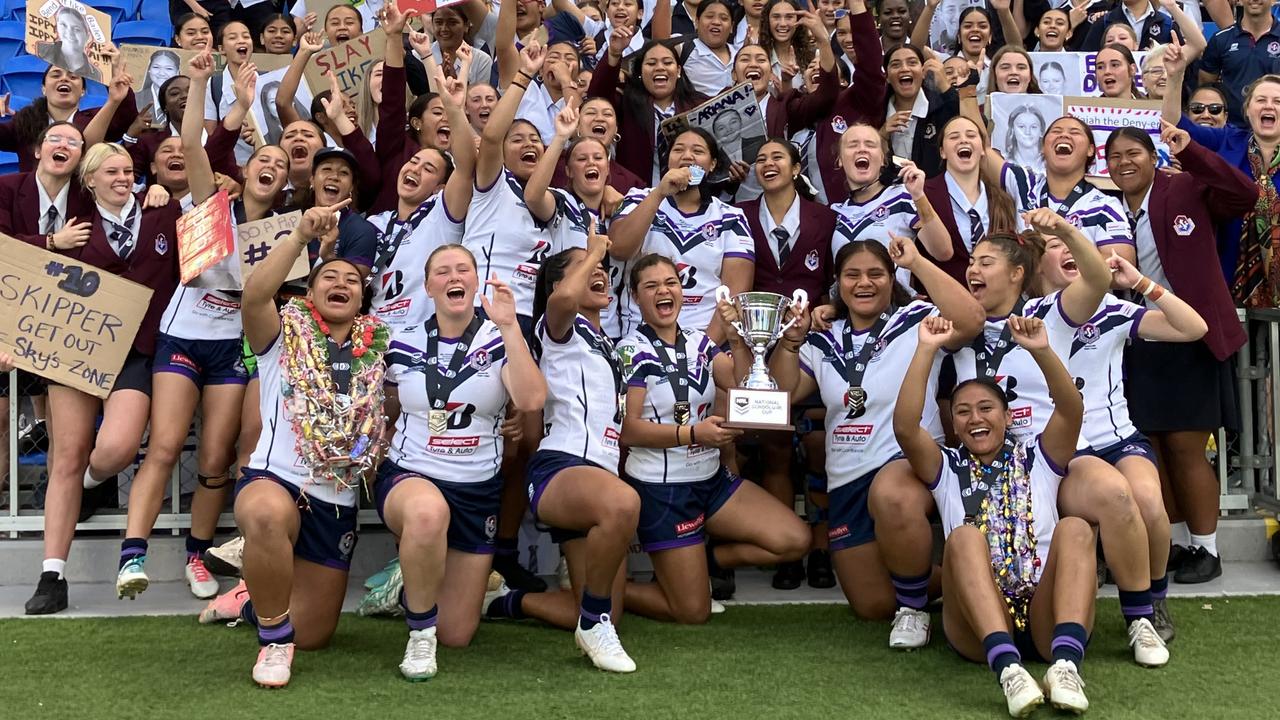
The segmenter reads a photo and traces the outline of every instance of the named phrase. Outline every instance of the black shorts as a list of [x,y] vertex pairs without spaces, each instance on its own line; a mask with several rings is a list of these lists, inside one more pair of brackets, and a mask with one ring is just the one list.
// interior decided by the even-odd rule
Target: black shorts
[[721,466],[715,475],[703,481],[683,483],[646,483],[627,476],[625,480],[640,494],[641,506],[637,534],[643,550],[648,553],[704,543],[706,521],[715,515],[741,486],[742,479]]
[[249,377],[243,359],[243,342],[240,338],[221,340],[191,340],[160,334],[158,338],[153,373],[175,373],[187,377],[198,387],[225,384],[246,384]]
[[335,505],[311,497],[303,498],[299,488],[266,471],[245,468],[235,487],[236,496],[246,487],[256,481],[273,482],[286,490],[298,505],[300,521],[298,536],[294,546],[294,555],[308,561],[345,572],[349,571],[353,552],[357,543],[357,508]]
[[501,473],[481,482],[465,483],[442,481],[406,469],[389,460],[384,460],[378,467],[374,490],[374,497],[379,515],[385,522],[384,505],[393,488],[402,480],[413,477],[421,478],[433,484],[446,500],[450,513],[447,542],[449,548],[472,554],[493,554],[503,479]]
[[[19,397],[28,397],[44,395],[46,383],[42,377],[23,370],[16,370],[9,373],[0,373],[0,398],[9,397],[11,377],[14,372],[17,376],[17,393]],[[7,418],[0,418],[0,422],[7,422]]]
[[1204,342],[1172,343],[1137,340],[1126,351],[1124,362],[1126,391],[1132,422],[1144,434],[1186,431],[1213,431],[1219,428],[1234,430],[1239,428],[1238,389],[1232,371],[1232,360],[1218,361]]

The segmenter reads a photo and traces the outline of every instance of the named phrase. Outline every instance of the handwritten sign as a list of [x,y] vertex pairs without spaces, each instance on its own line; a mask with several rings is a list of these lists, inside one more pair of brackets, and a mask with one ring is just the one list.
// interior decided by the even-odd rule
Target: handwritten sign
[[[238,225],[241,279],[247,282],[255,267],[263,261],[274,247],[286,240],[299,223],[302,215],[300,211],[274,216],[251,222]],[[286,280],[293,280],[306,277],[310,270],[307,252],[302,252],[292,266]]]
[[110,393],[148,307],[153,290],[65,256],[56,254],[0,234],[0,298],[6,310],[0,314],[0,348],[12,355],[18,367],[102,399]]
[[1168,167],[1171,163],[1170,148],[1160,138],[1161,102],[1154,100],[1136,100],[1090,97],[1064,97],[1065,114],[1074,116],[1082,120],[1090,127],[1097,150],[1090,179],[1105,189],[1115,189],[1109,177],[1105,156],[1105,143],[1112,131],[1125,126],[1137,127],[1150,134],[1157,150],[1157,167]]
[[221,190],[181,216],[177,222],[180,280],[184,284],[189,284],[198,276],[234,253],[235,245],[228,195],[225,190]]
[[[726,91],[689,111],[666,120],[660,125],[661,134],[670,144],[682,132],[691,127],[701,128],[712,134],[729,161],[754,163],[759,148],[763,145],[767,135],[764,117],[756,100],[750,82],[745,82]],[[728,172],[726,167],[717,169],[717,177]],[[667,158],[660,158],[665,168]]]
[[25,45],[27,51],[54,65],[93,81],[109,85],[111,79],[111,61],[104,55],[111,37],[111,22],[107,15],[75,0],[28,0]]
[[361,82],[373,64],[383,59],[385,50],[385,34],[380,28],[334,47],[328,48],[314,55],[306,67],[304,73],[311,91],[317,94],[329,88],[328,74],[332,72],[337,79],[341,92],[354,100],[357,96]]

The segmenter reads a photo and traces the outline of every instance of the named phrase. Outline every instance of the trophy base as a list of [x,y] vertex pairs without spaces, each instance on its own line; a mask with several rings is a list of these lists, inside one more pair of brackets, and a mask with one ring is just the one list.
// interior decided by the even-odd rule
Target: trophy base
[[794,431],[794,427],[791,423],[791,413],[790,392],[783,390],[769,390],[742,388],[728,389],[727,418],[721,426],[732,429],[767,431]]

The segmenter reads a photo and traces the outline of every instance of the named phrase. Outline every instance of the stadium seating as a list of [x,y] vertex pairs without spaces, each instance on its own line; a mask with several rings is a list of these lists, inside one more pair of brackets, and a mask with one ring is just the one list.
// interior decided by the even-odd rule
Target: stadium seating
[[167,45],[173,34],[172,26],[166,21],[137,20],[118,24],[113,30],[113,39],[116,45],[129,44],[155,45],[162,46]]
[[0,62],[6,62],[20,53],[23,49],[25,33],[24,23],[17,21],[0,21]]
[[43,94],[42,77],[48,66],[47,62],[40,58],[29,55],[20,55],[5,62],[0,78],[6,90],[15,95],[37,98]]

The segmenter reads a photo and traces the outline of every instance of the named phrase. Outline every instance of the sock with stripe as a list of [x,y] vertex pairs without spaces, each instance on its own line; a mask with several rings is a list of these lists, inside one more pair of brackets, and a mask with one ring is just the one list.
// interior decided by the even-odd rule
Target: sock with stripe
[[522,608],[522,599],[526,593],[524,590],[513,589],[505,595],[494,599],[486,610],[485,615],[492,619],[524,619],[526,616]]
[[1005,668],[1014,664],[1022,664],[1021,655],[1008,632],[995,632],[986,636],[983,641],[984,648],[989,667],[995,674],[998,681]]
[[1151,620],[1154,613],[1152,606],[1152,594],[1150,589],[1138,591],[1129,591],[1121,589],[1119,593],[1120,607],[1126,626],[1130,625],[1136,620],[1143,618]]
[[212,538],[208,539],[200,539],[188,534],[185,540],[186,556],[186,560],[188,563],[195,559],[200,558],[204,552],[211,548],[213,544]]
[[584,589],[580,613],[579,626],[584,630],[590,630],[600,622],[602,616],[611,612],[612,606],[612,601],[610,596],[599,597]]
[[121,548],[118,569],[122,569],[127,562],[136,557],[146,557],[148,550],[148,540],[141,538],[126,538],[121,544]]
[[927,594],[931,571],[919,576],[901,576],[894,574],[890,575],[897,599],[898,605],[916,610],[922,610],[928,602]]
[[1052,659],[1056,662],[1058,660],[1068,660],[1074,663],[1077,669],[1081,667],[1089,634],[1080,623],[1058,623],[1054,628],[1051,646]]
[[1162,600],[1166,598],[1168,589],[1168,575],[1162,576],[1151,581],[1151,598],[1154,600]]

